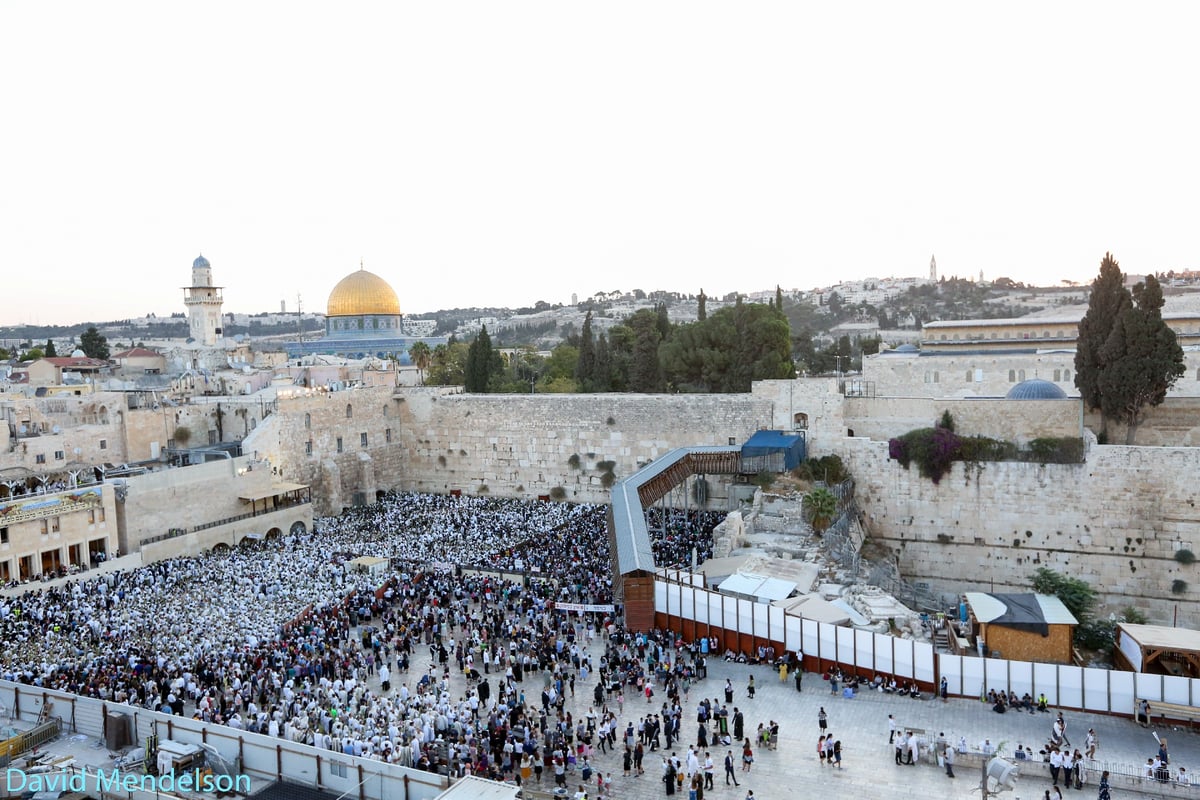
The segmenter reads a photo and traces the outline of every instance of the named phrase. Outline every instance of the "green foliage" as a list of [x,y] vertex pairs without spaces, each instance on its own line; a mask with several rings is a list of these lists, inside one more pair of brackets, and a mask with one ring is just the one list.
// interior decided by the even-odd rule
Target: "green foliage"
[[954,461],[960,460],[961,450],[961,441],[953,431],[940,427],[913,430],[889,441],[889,456],[898,461],[906,470],[912,462],[918,466],[919,474],[937,484],[950,470]]
[[412,344],[408,352],[411,362],[417,367],[421,383],[424,384],[425,376],[425,371],[431,366],[433,359],[433,352],[427,343],[423,341],[417,341]]
[[1029,441],[1028,452],[1031,460],[1038,463],[1046,464],[1050,463],[1061,464],[1083,463],[1085,454],[1083,440],[1079,437],[1040,437]]
[[852,477],[839,455],[833,454],[827,456],[807,460],[792,470],[793,477],[810,483],[823,482],[829,485],[837,485]]
[[593,336],[592,325],[592,313],[590,309],[586,314],[580,338],[577,362],[574,375],[581,392],[591,392],[595,390],[596,376],[596,344]]
[[1072,614],[1082,622],[1089,619],[1096,602],[1096,591],[1088,584],[1080,579],[1067,576],[1045,567],[1039,567],[1033,578],[1032,583],[1035,592],[1058,597]]
[[964,436],[959,438],[960,444],[959,459],[965,462],[974,463],[993,461],[1016,460],[1019,454],[1017,446],[1013,443],[984,436]]
[[1161,287],[1154,275],[1149,275],[1133,291],[1134,304],[1124,308],[1100,352],[1103,366],[1098,375],[1097,382],[1101,397],[1101,407],[1104,417],[1119,420],[1127,425],[1127,444],[1132,444],[1145,408],[1161,405],[1168,391],[1184,373],[1183,353],[1175,333],[1161,317],[1163,299]]
[[479,334],[469,346],[464,371],[464,388],[467,392],[482,393],[497,391],[499,382],[503,379],[503,362],[499,353],[492,345],[486,326],[483,326]]
[[104,360],[109,358],[109,348],[106,337],[100,334],[95,326],[90,326],[80,335],[80,348],[87,357]]
[[37,347],[33,347],[21,355],[20,359],[22,362],[35,361],[44,357],[44,351]]
[[1148,624],[1148,618],[1142,611],[1132,606],[1125,606],[1121,612],[1121,620],[1133,624]]
[[1195,563],[1196,557],[1191,549],[1183,548],[1176,551],[1174,557],[1177,562],[1184,565],[1189,565]]
[[816,533],[821,534],[829,527],[837,512],[838,503],[837,498],[831,491],[826,488],[821,487],[812,490],[804,496],[803,507],[807,518]]
[[721,309],[703,320],[678,327],[660,350],[662,368],[667,378],[676,389],[687,392],[748,392],[753,381],[794,377],[795,373],[791,355],[790,331],[786,318],[772,307],[759,304],[740,304]]
[[1075,644],[1083,648],[1109,655],[1115,643],[1116,629],[1118,623],[1123,622],[1134,624],[1146,624],[1148,620],[1144,613],[1131,606],[1127,606],[1113,619],[1103,618],[1093,619],[1083,622],[1076,628],[1074,640]]
[[948,409],[944,410],[937,424],[937,427],[943,428],[953,432],[956,430],[953,417]]
[[1188,583],[1182,579],[1175,579],[1172,583],[1171,588],[1171,592],[1175,594],[1182,594],[1186,592],[1188,588]]
[[44,351],[44,355],[48,358],[57,357],[57,351],[53,341],[54,340],[48,339]]
[[765,491],[770,489],[773,485],[776,479],[775,474],[767,470],[760,470],[751,480],[752,483]]
[[427,377],[427,382],[434,385],[447,386],[463,385],[465,374],[466,359],[469,347],[466,343],[457,342],[437,345],[431,355],[431,364]]

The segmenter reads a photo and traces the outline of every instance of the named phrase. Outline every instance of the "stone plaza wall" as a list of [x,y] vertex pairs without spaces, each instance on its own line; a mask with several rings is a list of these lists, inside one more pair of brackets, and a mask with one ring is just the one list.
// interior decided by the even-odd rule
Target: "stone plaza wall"
[[932,427],[945,411],[949,411],[955,422],[955,429],[961,435],[979,435],[1014,442],[1022,446],[1037,437],[1079,437],[1083,435],[1082,403],[1079,399],[1013,401],[996,398],[861,397],[846,397],[845,402],[845,425],[856,436],[885,441],[914,429]]
[[[887,443],[858,438],[845,440],[842,453],[857,481],[857,497],[864,524],[873,539],[889,548],[907,579],[928,583],[933,590],[961,591],[965,585],[1003,591],[1028,591],[1030,577],[1042,565],[1094,585],[1104,604],[1103,615],[1132,604],[1147,613],[1154,623],[1171,623],[1177,608],[1181,619],[1194,620],[1200,609],[1200,565],[1183,565],[1175,560],[1175,552],[1200,546],[1200,488],[1188,478],[1200,469],[1200,449],[1090,446],[1086,463],[1075,465],[1045,465],[1011,462],[985,464],[978,470],[960,463],[937,485],[919,475],[915,465],[908,470],[888,458]],[[1185,592],[1172,592],[1176,579],[1188,583]]]
[[[402,488],[413,491],[483,493],[530,498],[551,495],[578,502],[608,502],[610,480],[623,478],[675,447],[741,443],[760,427],[770,426],[773,412],[771,401],[752,395],[487,395],[451,394],[408,388],[400,393],[401,432],[406,458],[400,482]],[[609,479],[603,462],[613,462]]]

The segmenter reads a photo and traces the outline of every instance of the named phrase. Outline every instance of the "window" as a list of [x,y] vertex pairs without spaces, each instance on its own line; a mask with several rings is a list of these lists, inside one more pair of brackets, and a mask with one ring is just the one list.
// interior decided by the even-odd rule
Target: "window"
[[42,519],[40,522],[40,532],[42,536],[48,535],[49,531],[49,523],[48,519]]
[[313,444],[312,440],[305,441],[305,454],[311,457],[313,450]]
[[0,544],[7,544],[9,541],[9,529],[6,525],[5,527],[0,527]]
[[368,446],[368,435],[365,431],[360,434],[360,446],[364,448]]
[[1053,381],[1058,383],[1061,379],[1061,370],[1055,368],[1053,375]]
[[346,778],[347,776],[347,765],[332,761],[329,764],[331,774],[337,777]]
[[50,528],[51,532],[60,532],[60,517],[55,516],[50,518]]
[[336,452],[341,454],[344,450],[342,437],[337,437],[336,442]]
[[89,524],[95,525],[96,521],[96,509],[90,509],[88,514],[89,520]]
[[1014,370],[1010,369],[1008,373],[1008,379],[1010,383],[1016,383],[1016,374]]
[[385,443],[391,444],[392,440],[392,430],[389,428],[385,430]]
[[311,429],[311,414],[307,412],[304,416],[304,428],[307,430]]
[[[35,462],[38,464],[42,464],[46,463],[46,458],[45,454],[37,454],[35,457]],[[1200,379],[1200,377],[1197,378]]]
[[353,417],[352,405],[347,403],[345,416],[348,420]]
[[933,382],[938,384],[940,376],[939,371],[934,371],[933,374]]
[[96,508],[96,520],[100,523],[104,523],[106,520],[106,515],[105,511],[103,507]]
[[1018,380],[1022,382],[1026,380],[1026,374],[1024,369],[1018,370]]
[[59,450],[54,452],[54,456],[55,460],[62,461],[65,457],[64,451]]
[[975,374],[975,383],[982,383],[984,379],[984,371],[978,368],[974,370]]
[[102,438],[99,442],[99,450],[107,450],[107,440]]
[[1071,375],[1070,370],[1064,370],[1063,375],[1063,382],[1067,382],[1071,381]]
[[966,377],[965,379],[968,383],[972,381],[973,374],[972,370],[968,369],[966,373]]

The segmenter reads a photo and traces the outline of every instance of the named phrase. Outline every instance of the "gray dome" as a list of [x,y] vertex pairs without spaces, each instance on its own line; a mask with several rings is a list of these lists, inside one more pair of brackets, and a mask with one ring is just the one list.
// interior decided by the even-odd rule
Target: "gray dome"
[[919,352],[919,348],[911,343],[906,343],[894,348],[894,352],[910,353]]
[[1006,399],[1015,400],[1058,400],[1067,398],[1066,393],[1057,385],[1047,380],[1034,378],[1020,382],[1013,386],[1006,395]]
[[207,268],[211,266],[209,262],[202,254],[194,260],[193,264],[193,268]]

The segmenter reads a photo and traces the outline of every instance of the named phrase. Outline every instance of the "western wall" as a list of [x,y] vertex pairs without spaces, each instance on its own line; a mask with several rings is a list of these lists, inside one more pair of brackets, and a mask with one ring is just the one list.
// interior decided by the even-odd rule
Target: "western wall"
[[[967,467],[960,464],[937,486],[888,458],[887,438],[932,422],[947,408],[959,422],[959,431],[1024,442],[1036,435],[1080,436],[1083,418],[1079,401],[1025,401],[919,398],[843,398],[833,380],[763,381],[749,395],[468,395],[445,389],[376,387],[343,392],[308,392],[280,398],[279,409],[245,439],[245,450],[269,459],[285,479],[312,485],[316,513],[333,513],[389,489],[608,502],[608,485],[677,446],[741,443],[759,428],[805,429],[811,455],[841,454],[855,476],[862,521],[874,540],[891,551],[905,577],[936,590],[959,591],[967,584],[1003,590],[1025,589],[1036,567],[1046,566],[1092,582],[1110,611],[1136,605],[1158,623],[1195,618],[1200,566],[1180,564],[1173,554],[1200,544],[1200,512],[1191,479],[1200,467],[1200,448],[1098,446],[1089,432],[1087,462],[1076,466],[1009,462]],[[1183,592],[1172,592],[1175,579],[1190,584]],[[725,507],[718,492],[711,500],[714,507]]]

